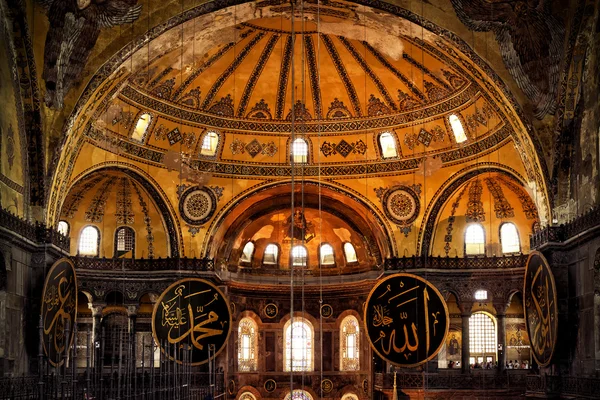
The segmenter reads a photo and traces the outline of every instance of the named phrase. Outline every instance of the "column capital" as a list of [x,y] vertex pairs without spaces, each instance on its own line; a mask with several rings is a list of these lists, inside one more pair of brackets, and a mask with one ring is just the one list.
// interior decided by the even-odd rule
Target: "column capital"
[[126,307],[128,317],[136,317],[138,312],[139,306],[134,304],[128,304],[130,305],[125,305],[125,309]]
[[461,314],[462,317],[470,317],[472,313],[473,302],[466,302],[462,301],[458,304]]
[[88,308],[92,311],[92,315],[94,318],[98,317],[102,317],[103,310],[106,306],[106,303],[95,303],[92,302],[88,303]]
[[492,304],[496,311],[497,316],[505,316],[507,310],[510,305],[510,303],[502,301],[497,301],[499,302],[493,302]]

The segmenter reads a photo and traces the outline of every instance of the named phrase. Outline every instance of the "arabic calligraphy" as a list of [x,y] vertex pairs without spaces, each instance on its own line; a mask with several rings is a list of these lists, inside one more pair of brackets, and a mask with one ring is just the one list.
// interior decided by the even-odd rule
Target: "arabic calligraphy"
[[[214,357],[224,348],[231,329],[231,315],[229,303],[218,288],[208,281],[194,278],[179,280],[170,286],[162,293],[155,306],[152,319],[152,328],[154,337],[164,353],[172,359],[181,363],[184,358],[178,355],[184,350],[191,346],[191,365],[198,365],[208,361],[209,357]],[[165,346],[177,349],[179,353],[165,350]],[[209,345],[214,345],[215,353],[209,353]]]
[[441,294],[431,283],[415,275],[403,273],[390,276],[380,282],[372,289],[364,308],[364,318],[366,330],[371,346],[380,357],[395,365],[406,367],[416,366],[429,360],[435,356],[445,342],[449,327],[449,316],[447,306]]
[[66,333],[67,326],[72,328],[76,322],[77,302],[77,284],[75,271],[72,263],[67,259],[61,259],[53,265],[47,275],[42,294],[42,309],[41,307],[43,330],[43,345],[44,353],[52,365],[59,366],[63,364],[64,360],[63,353],[72,343],[74,334],[70,336],[69,343],[66,343],[67,336]]
[[558,327],[558,314],[556,288],[552,272],[544,256],[538,252],[532,252],[528,259],[524,281],[525,319],[534,357],[540,366],[547,366],[550,362],[555,346]]

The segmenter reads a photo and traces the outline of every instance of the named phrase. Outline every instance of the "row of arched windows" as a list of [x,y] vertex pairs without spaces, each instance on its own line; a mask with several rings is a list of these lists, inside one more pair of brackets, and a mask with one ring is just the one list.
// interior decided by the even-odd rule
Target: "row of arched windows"
[[[293,266],[307,266],[308,254],[307,248],[301,245],[297,245],[292,248],[291,253],[291,261]],[[320,265],[325,266],[335,265],[335,257],[333,247],[327,243],[323,243],[319,249],[319,257]],[[262,264],[271,265],[277,265],[279,261],[279,247],[275,244],[271,243],[266,246],[263,256]],[[244,245],[240,259],[240,263],[251,263],[255,249],[255,245],[251,240]],[[348,264],[358,262],[356,252],[354,247],[351,243],[347,242],[343,246],[343,253]]]
[[[92,225],[88,225],[82,229],[79,237],[78,248],[78,254],[85,256],[99,256],[100,232],[98,228]],[[114,244],[114,251],[115,257],[119,257],[129,252],[133,252],[135,248],[135,231],[130,227],[120,227],[115,231]],[[65,236],[68,236],[69,232],[69,224],[65,221],[59,221],[58,227],[58,231]]]
[[[485,255],[485,231],[483,226],[478,223],[474,223],[467,226],[465,233],[465,255]],[[518,253],[521,251],[519,235],[515,224],[509,222],[501,224],[500,228],[500,238],[502,250],[502,253],[507,254]]]
[[[307,372],[314,370],[314,329],[310,321],[301,317],[297,317],[284,324],[284,349],[283,353],[284,371]],[[359,323],[356,317],[350,315],[344,318],[340,326],[340,371],[355,371],[360,370],[360,332]],[[241,319],[238,325],[238,370],[242,372],[256,372],[258,367],[258,326],[252,318],[246,317]]]
[[[303,390],[294,390],[293,393],[288,393],[284,400],[313,400],[313,397],[307,392]],[[243,392],[240,396],[238,400],[257,400],[255,396],[250,392]],[[342,396],[341,400],[358,400],[358,395],[351,393],[347,393]]]
[[[378,139],[382,158],[393,158],[398,157],[397,142],[395,136],[390,132],[384,132],[380,134]],[[309,148],[307,141],[302,138],[296,138],[291,145],[290,152],[291,162],[304,164],[308,162]],[[215,156],[219,143],[219,134],[214,131],[207,131],[202,138],[202,144],[200,150],[200,155],[207,156]],[[152,115],[148,113],[144,113],[140,115],[131,135],[131,139],[143,143],[152,120]],[[456,143],[462,143],[466,141],[467,137],[459,117],[455,114],[450,114],[448,118],[448,122],[452,130]]]

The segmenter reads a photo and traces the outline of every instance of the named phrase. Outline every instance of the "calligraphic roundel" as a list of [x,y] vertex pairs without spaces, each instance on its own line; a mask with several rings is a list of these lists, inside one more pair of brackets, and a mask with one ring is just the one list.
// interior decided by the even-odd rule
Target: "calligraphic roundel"
[[42,294],[42,301],[41,310],[43,333],[43,347],[45,355],[53,366],[61,366],[65,359],[65,349],[69,348],[73,341],[73,327],[76,322],[77,308],[77,283],[74,265],[70,260],[63,258],[54,263],[47,274]]
[[187,278],[171,284],[161,295],[154,307],[152,319],[152,331],[155,340],[165,355],[180,363],[199,365],[207,362],[211,358],[216,357],[224,348],[231,330],[231,313],[229,303],[221,291],[213,284],[205,280],[194,278]]
[[400,273],[389,276],[381,281],[371,290],[364,309],[365,330],[371,346],[376,353],[385,360],[400,367],[415,367],[433,358],[440,350],[445,341],[449,328],[449,316],[446,302],[436,287],[426,280],[418,276],[405,273]]
[[528,333],[531,343],[532,353],[537,363],[543,367],[547,366],[550,362],[556,345],[558,324],[557,293],[553,274],[546,259],[540,252],[535,251],[530,254],[526,265],[523,291],[524,297],[524,314]]

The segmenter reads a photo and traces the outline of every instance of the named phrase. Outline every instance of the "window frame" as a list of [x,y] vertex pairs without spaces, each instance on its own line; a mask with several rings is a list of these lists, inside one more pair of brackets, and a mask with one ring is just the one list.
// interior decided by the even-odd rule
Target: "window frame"
[[[477,222],[472,222],[468,224],[467,224],[463,235],[464,245],[464,249],[463,249],[465,258],[466,257],[477,257],[486,256],[486,234],[484,226],[481,223]],[[468,231],[470,227],[474,226],[475,225],[479,226],[482,230],[483,234],[483,251],[482,253],[474,254],[467,254],[467,237]]]
[[[343,244],[343,248],[344,258],[346,262],[347,265],[353,265],[358,264],[358,255],[356,251],[356,247],[350,242],[344,242]],[[346,245],[348,244],[353,247],[352,248],[356,259],[355,261],[349,261],[347,256]]]
[[[396,134],[392,131],[384,131],[379,133],[377,137],[377,143],[380,154],[382,159],[395,159],[400,158],[399,146],[399,142]],[[382,141],[382,136],[389,135],[393,141],[394,147],[395,155],[391,156],[386,156],[384,152]]]
[[66,225],[66,233],[62,236],[69,237],[71,228],[69,223],[65,220],[59,220],[59,221],[56,228],[57,232],[62,233],[60,230],[60,227],[61,223],[67,224]]
[[[239,322],[237,332],[238,337],[237,358],[237,370],[241,373],[253,373],[258,371],[258,359],[259,355],[258,342],[258,338],[259,332],[258,325],[254,319],[250,317],[243,317]],[[243,346],[241,331],[244,323],[248,323],[254,330],[253,334],[250,335],[251,357],[247,359],[242,359],[240,356],[242,352],[242,344]],[[239,367],[243,364],[249,364],[249,368],[245,369]]]
[[118,246],[118,234],[120,230],[130,231],[132,235],[132,247],[131,251],[132,253],[132,257],[135,258],[136,235],[136,231],[130,226],[122,225],[123,226],[118,226],[115,230],[114,236],[113,255],[114,258],[118,258],[124,254],[128,251],[122,251],[121,250],[122,254],[117,254],[119,253]]
[[[289,139],[289,151],[288,151],[290,159],[290,163],[294,165],[298,164],[305,165],[309,164],[311,154],[310,149],[310,144],[309,140],[305,137],[300,136],[296,137],[292,140],[292,138]],[[306,146],[306,155],[304,161],[295,161],[294,158],[295,157],[294,152],[294,143],[298,141],[303,141]]]
[[[522,250],[519,231],[516,224],[512,222],[508,221],[501,223],[499,227],[499,239],[500,243],[501,251],[503,255],[510,255],[521,254]],[[505,252],[504,249],[504,243],[502,232],[502,228],[506,225],[511,225],[514,227],[516,235],[516,239],[518,246],[518,251],[512,252]]]
[[[99,257],[100,253],[101,233],[98,227],[94,225],[90,224],[83,226],[79,233],[78,237],[77,250],[77,255],[79,256],[90,257]],[[96,253],[94,254],[82,254],[81,251],[81,241],[84,231],[88,228],[92,228],[96,230],[97,234],[96,249]]]
[[[287,343],[288,329],[292,336],[292,319],[290,319],[284,324],[283,331],[283,372],[314,372],[314,355],[315,349],[314,347],[315,333],[313,324],[307,319],[303,317],[295,317],[293,321],[294,324],[301,323],[305,325],[309,335],[308,339],[310,342],[308,353],[309,360],[308,360],[306,369],[293,369],[293,360],[288,360],[288,350]],[[293,343],[291,344],[293,339],[290,337],[290,342],[291,348],[289,349],[290,357],[292,356]]]
[[[331,244],[327,242],[322,242],[318,248],[319,266],[323,267],[335,267],[336,265],[335,249],[334,248]],[[331,249],[331,254],[333,258],[333,262],[332,263],[324,264],[322,262],[322,247],[324,246],[329,246]]]
[[[496,319],[493,315],[488,312],[484,311],[477,311],[473,312],[469,318],[469,351],[472,357],[475,357],[484,354],[491,356],[497,361],[498,359],[497,347],[498,341],[498,324]],[[492,344],[488,343],[486,344],[490,344],[490,348],[493,349],[488,352],[484,345],[484,351],[482,352],[473,351],[471,346],[475,346],[476,342],[472,336],[476,334],[476,330],[471,328],[471,319],[477,315],[482,315],[488,318],[492,322],[493,326],[493,331],[494,335]]]
[[[199,145],[200,148],[197,155],[201,157],[214,158],[217,156],[220,146],[223,140],[223,134],[217,130],[213,129],[208,129],[200,136]],[[204,153],[205,149],[204,148],[204,142],[207,136],[208,136],[213,132],[216,136],[216,144],[213,153]]]
[[[281,249],[279,245],[279,244],[271,242],[272,243],[267,243],[263,252],[262,260],[261,261],[261,265],[274,266],[278,266],[281,254]],[[277,249],[277,253],[275,256],[275,262],[273,263],[267,263],[265,262],[265,258],[267,250],[270,245],[274,245]]]
[[[479,302],[488,301],[489,299],[489,291],[485,289],[477,289],[474,293],[473,297],[475,301],[481,301]],[[481,292],[485,292],[485,298],[477,298],[478,293],[483,293]]]
[[[462,146],[468,143],[470,141],[468,128],[464,119],[459,112],[450,112],[445,119],[445,123],[447,124],[447,129],[452,142],[457,145]],[[459,142],[456,137],[452,124],[450,120],[451,116],[455,116],[459,122],[463,130],[465,136],[465,140]]]
[[[245,243],[243,248],[242,249],[239,260],[239,264],[250,265],[252,262],[256,249],[256,244],[251,240],[250,240]],[[254,247],[252,247],[252,251],[249,257],[249,260],[243,260],[244,255],[245,253],[244,251],[247,245],[250,244]]]
[[[136,116],[135,123],[133,126],[129,135],[129,139],[136,143],[145,144],[147,138],[155,119],[155,117],[153,113],[146,111],[140,111]],[[133,137],[136,130],[138,124],[143,115],[149,115],[149,121],[146,127],[142,136],[139,140]]]
[[[348,315],[342,319],[339,329],[339,337],[340,371],[360,371],[360,364],[361,360],[360,353],[361,335],[360,322],[356,316],[352,315]],[[348,350],[348,335],[344,331],[347,325],[351,323],[352,320],[356,327],[354,351],[356,352],[356,357],[350,359],[348,356],[344,357],[344,349]],[[356,364],[355,368],[349,368],[347,364],[352,363],[353,359]]]
[[[300,244],[293,246],[290,250],[290,268],[307,268],[308,266],[309,255],[308,250],[306,246],[301,244]],[[297,265],[294,263],[295,257],[293,253],[295,248],[303,248],[305,253],[305,263],[301,265]]]

